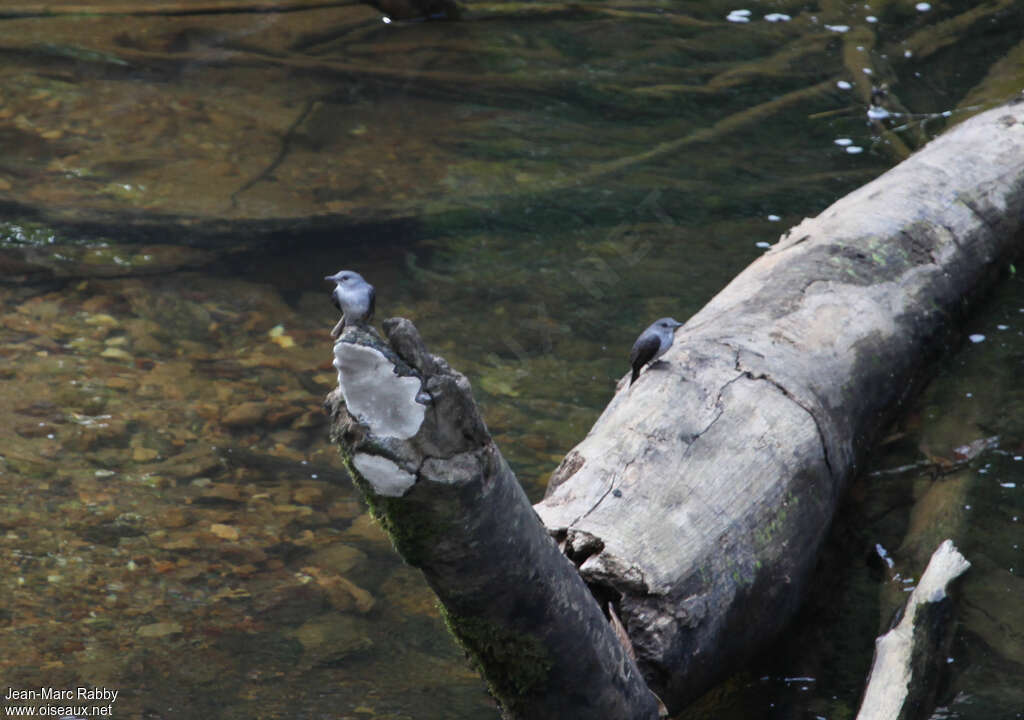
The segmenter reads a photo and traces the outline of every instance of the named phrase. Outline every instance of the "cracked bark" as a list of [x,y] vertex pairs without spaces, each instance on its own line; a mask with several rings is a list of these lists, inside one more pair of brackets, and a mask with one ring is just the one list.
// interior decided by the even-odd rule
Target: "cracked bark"
[[[924,370],[949,340],[967,304],[994,282],[1019,250],[1024,211],[1024,103],[1019,102],[981,114],[957,126],[890,171],[789,231],[776,246],[744,271],[680,330],[660,372],[643,374],[631,388],[623,382],[595,426],[552,477],[546,497],[535,509],[599,598],[610,600],[628,633],[647,683],[675,712],[777,637],[798,607],[841,494],[888,417],[924,378]],[[586,538],[585,552],[576,552],[575,538]]]
[[745,375],[755,380],[763,380],[771,384],[775,387],[787,398],[799,407],[805,411],[814,422],[821,442],[822,454],[822,458],[829,475],[833,474],[832,466],[828,454],[828,444],[826,435],[815,414],[812,409],[804,405],[787,391],[783,385],[766,375],[755,375],[749,372],[745,372]]
[[369,328],[347,327],[334,347],[340,383],[324,403],[331,416],[331,432],[358,487],[405,560],[420,569],[441,602],[448,628],[475,660],[507,717],[534,720],[613,718],[625,720],[653,720],[658,717],[658,703],[574,567],[548,535],[480,418],[467,381],[441,358],[429,354],[409,320],[395,319],[384,322],[387,342]]
[[[509,716],[519,718],[649,718],[658,713],[651,689],[677,711],[776,637],[796,610],[842,492],[885,420],[921,378],[923,366],[940,351],[970,300],[992,283],[1017,251],[1024,218],[1024,103],[1016,103],[967,120],[889,172],[793,229],[680,329],[658,372],[646,372],[630,387],[626,378],[589,435],[561,462],[535,515],[480,419],[465,378],[426,351],[409,321],[385,322],[389,343],[367,329],[347,329],[334,350],[341,366],[347,343],[373,348],[388,365],[360,390],[355,366],[328,400],[333,434],[357,483],[405,559],[421,569],[441,601],[452,631],[475,657]],[[413,435],[391,436],[374,428],[411,425],[381,405],[384,394],[423,419]],[[636,665],[615,637],[595,597],[622,621],[636,655]],[[365,478],[355,469],[361,457],[374,457]]]

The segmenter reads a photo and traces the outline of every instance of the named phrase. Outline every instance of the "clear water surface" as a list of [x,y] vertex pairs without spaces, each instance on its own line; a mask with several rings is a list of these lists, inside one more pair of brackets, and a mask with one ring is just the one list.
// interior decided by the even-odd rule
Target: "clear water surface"
[[[879,174],[945,126],[1020,92],[1020,2],[755,2],[466,3],[460,22],[409,20],[366,5],[298,0],[178,0],[27,3],[13,0],[0,9],[0,236],[0,628],[3,681],[14,690],[87,687],[118,691],[112,717],[221,720],[236,718],[497,718],[484,685],[446,634],[430,593],[368,518],[327,439],[320,399],[334,385],[328,331],[335,319],[321,276],[344,267],[359,270],[378,287],[378,315],[412,317],[431,347],[468,375],[495,437],[532,498],[541,496],[547,475],[586,432],[611,395],[637,331],[657,316],[689,316],[788,227]],[[1012,718],[1024,712],[1020,556],[1024,447],[1019,379],[1024,351],[1024,286],[1016,275],[969,318],[963,344],[954,343],[931,385],[899,421],[843,504],[804,610],[779,644],[679,717],[850,718],[855,712],[873,644],[940,538],[952,536],[974,565],[963,583],[941,717]],[[978,440],[985,447],[967,462],[955,449]]]

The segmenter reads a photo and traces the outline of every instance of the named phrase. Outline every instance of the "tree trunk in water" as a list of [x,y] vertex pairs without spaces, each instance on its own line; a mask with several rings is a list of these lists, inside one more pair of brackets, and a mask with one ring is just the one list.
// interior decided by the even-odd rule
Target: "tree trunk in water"
[[349,471],[404,559],[421,570],[441,601],[449,629],[474,658],[509,717],[526,719],[589,720],[596,718],[651,720],[658,717],[658,703],[572,564],[561,553],[541,523],[480,418],[466,378],[426,351],[415,328],[406,320],[385,321],[389,344],[368,328],[348,327],[335,345],[335,365],[339,371],[339,386],[327,399],[333,439],[341,446]]
[[[649,686],[675,710],[694,698],[774,638],[796,610],[841,493],[888,415],[909,393],[924,364],[939,351],[965,301],[990,285],[1014,253],[1024,217],[1024,104],[1016,103],[976,117],[955,128],[894,169],[790,231],[774,249],[752,264],[679,331],[672,349],[629,386],[624,382],[590,433],[557,469],[535,516],[479,417],[464,377],[427,352],[408,321],[386,322],[390,346],[366,328],[348,328],[335,347],[340,386],[328,399],[334,435],[359,486],[404,558],[422,570],[443,604],[452,631],[473,655],[510,716],[518,718],[648,718],[657,715],[656,702],[595,601],[612,602]],[[544,532],[558,539],[574,569]]]
[[991,284],[1017,251],[1024,210],[1024,103],[1018,102],[968,119],[892,170],[790,230],[774,248],[750,266],[677,332],[673,348],[630,387],[624,382],[587,437],[564,459],[536,510],[597,596],[611,599],[633,642],[639,664],[652,688],[673,710],[689,702],[775,637],[797,609],[839,499],[860,458],[941,347],[964,303]]
[[923,575],[908,599],[899,618],[887,633],[877,638],[874,661],[857,720],[917,720],[930,715],[939,678],[945,665],[953,635],[952,602],[948,594],[948,586],[968,569],[971,565],[956,549],[951,540],[945,540],[933,554]]

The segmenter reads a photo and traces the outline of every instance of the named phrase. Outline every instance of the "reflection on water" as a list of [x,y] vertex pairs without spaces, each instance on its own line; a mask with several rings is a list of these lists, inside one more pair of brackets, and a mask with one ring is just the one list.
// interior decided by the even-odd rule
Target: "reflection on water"
[[[113,716],[157,718],[488,718],[498,712],[441,625],[432,597],[415,571],[402,565],[356,499],[327,436],[319,401],[335,382],[328,333],[336,318],[321,277],[343,266],[361,271],[378,289],[378,316],[405,315],[416,321],[429,345],[468,375],[501,448],[534,498],[566,451],[585,434],[627,367],[628,350],[638,331],[656,317],[692,314],[785,228],[875,175],[963,110],[1005,98],[1019,8],[1010,3],[917,10],[893,3],[871,23],[862,5],[778,3],[738,15],[726,3],[469,4],[465,23],[386,23],[369,5],[322,6],[277,13],[189,13],[205,2],[176,2],[176,12],[133,14],[115,0],[94,0],[92,15],[1,11],[0,192],[9,221],[0,228],[0,431],[3,675],[14,688],[98,686],[120,690]],[[989,434],[1004,438],[955,477],[869,477],[856,487],[825,559],[849,572],[821,575],[844,590],[839,607],[812,596],[787,661],[734,678],[697,708],[715,717],[796,716],[849,717],[870,658],[872,638],[902,591],[885,571],[850,566],[880,542],[907,578],[932,540],[906,544],[907,526],[931,526],[927,507],[959,508],[950,532],[975,566],[964,592],[966,630],[957,639],[954,688],[992,712],[961,717],[992,717],[1017,700],[1010,670],[1023,660],[996,627],[1024,627],[998,599],[1017,571],[1012,537],[1021,453],[1020,402],[1004,372],[944,398],[941,390],[958,385],[949,369],[910,420],[899,463],[920,461],[917,436],[928,437],[925,459]],[[1001,317],[960,359],[988,351],[1003,369],[1019,365],[1021,319]],[[868,121],[873,84],[890,87],[875,99],[891,116]],[[939,433],[926,414],[950,420]]]

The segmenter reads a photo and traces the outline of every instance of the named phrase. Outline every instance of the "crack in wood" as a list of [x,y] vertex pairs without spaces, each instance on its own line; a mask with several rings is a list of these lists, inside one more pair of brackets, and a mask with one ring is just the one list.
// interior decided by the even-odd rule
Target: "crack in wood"
[[992,213],[987,213],[978,207],[978,203],[972,200],[966,199],[961,199],[962,204],[966,207],[988,228],[994,232],[998,232],[999,228],[999,223],[991,219]]
[[757,374],[742,367],[741,350],[726,342],[720,341],[720,344],[735,352],[735,369],[742,374],[724,385],[719,393],[716,403],[720,400],[723,393],[726,388],[741,377],[746,377],[753,380],[764,380],[775,387],[787,398],[807,413],[813,421],[818,434],[825,464],[829,474],[834,477],[834,473],[829,455],[825,433],[815,413],[801,402],[795,395],[790,392],[780,383],[765,373]]
[[788,391],[783,385],[766,374],[755,375],[751,372],[745,373],[750,379],[757,380],[763,380],[769,383],[775,387],[787,398],[807,413],[810,417],[814,424],[819,437],[824,462],[830,476],[835,477],[830,458],[825,434],[817,417],[813,411],[802,403],[796,396]]
[[[595,501],[589,509],[575,518],[573,520],[569,525],[570,528],[575,526],[579,522],[591,514],[604,500],[614,489],[614,479],[612,479],[604,493]],[[629,467],[633,464],[634,460],[630,460],[623,469],[623,475],[627,472]]]

